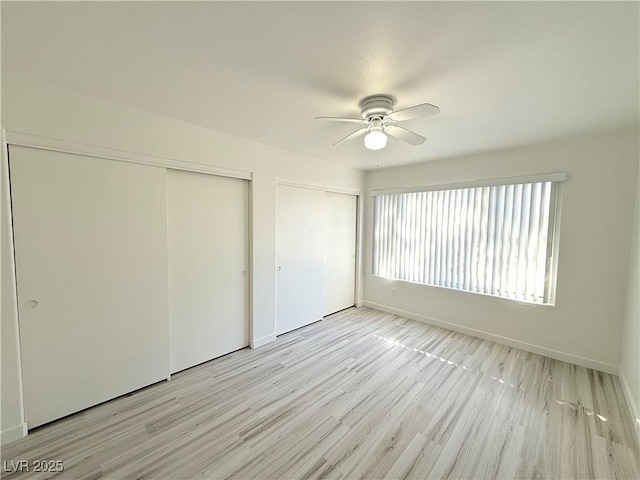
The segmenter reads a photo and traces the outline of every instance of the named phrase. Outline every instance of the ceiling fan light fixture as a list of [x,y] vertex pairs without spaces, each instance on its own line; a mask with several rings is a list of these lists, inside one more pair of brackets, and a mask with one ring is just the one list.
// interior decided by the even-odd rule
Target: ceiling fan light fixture
[[387,143],[387,135],[381,131],[370,131],[364,138],[364,143],[365,147],[371,150],[379,150],[385,147]]
[[381,118],[373,118],[370,123],[370,130],[368,134],[364,137],[364,144],[367,149],[374,150],[379,150],[385,147],[387,143],[387,136],[384,132],[384,127]]

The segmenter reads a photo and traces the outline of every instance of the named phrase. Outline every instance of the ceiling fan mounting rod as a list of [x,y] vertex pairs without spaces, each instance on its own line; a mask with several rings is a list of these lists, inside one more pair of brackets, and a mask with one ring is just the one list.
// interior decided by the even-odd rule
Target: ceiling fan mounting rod
[[372,131],[383,131],[384,127],[383,119],[378,116],[376,116],[369,119],[369,130]]

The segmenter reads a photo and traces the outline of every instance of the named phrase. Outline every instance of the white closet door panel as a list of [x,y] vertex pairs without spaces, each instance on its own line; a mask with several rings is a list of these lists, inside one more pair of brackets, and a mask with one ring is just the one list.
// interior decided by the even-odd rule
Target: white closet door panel
[[248,321],[248,226],[248,182],[244,180],[181,171],[167,170],[169,277],[169,296],[171,327],[171,371],[176,372],[244,347],[249,344]]
[[328,315],[337,311],[353,306],[355,301],[356,229],[356,196],[330,192],[325,192],[325,221],[324,264],[324,315]]
[[14,219],[21,350],[26,421],[31,428],[166,378],[169,372],[166,237],[165,169],[62,153],[11,146],[10,151],[11,194]]
[[321,319],[323,311],[323,253],[324,231],[324,191],[282,185],[278,185],[277,195],[277,261],[278,265],[277,280],[277,307],[276,334],[282,334]]

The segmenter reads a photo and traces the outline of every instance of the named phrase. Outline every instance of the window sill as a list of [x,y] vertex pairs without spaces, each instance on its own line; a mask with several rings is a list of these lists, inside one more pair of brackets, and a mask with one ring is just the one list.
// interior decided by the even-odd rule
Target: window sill
[[433,285],[405,280],[388,278],[372,274],[368,274],[372,277],[392,283],[398,283],[430,288],[440,289],[467,294],[473,294],[479,296],[503,300],[526,307],[538,307],[551,308],[555,307],[555,302],[540,303],[524,300],[479,292],[459,289],[452,287]]

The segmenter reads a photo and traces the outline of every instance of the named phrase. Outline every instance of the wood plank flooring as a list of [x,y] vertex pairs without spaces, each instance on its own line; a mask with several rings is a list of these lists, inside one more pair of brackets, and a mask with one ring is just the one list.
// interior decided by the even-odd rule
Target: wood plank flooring
[[[256,350],[242,350],[178,374],[164,382],[101,405],[36,430],[2,449],[3,471],[19,460],[63,460],[65,469],[56,478],[91,479],[181,479],[214,478],[280,479],[349,478],[624,478],[639,478],[639,449],[617,377],[366,308],[353,308],[278,338],[276,342]],[[4,472],[2,479],[50,478],[53,472]]]

